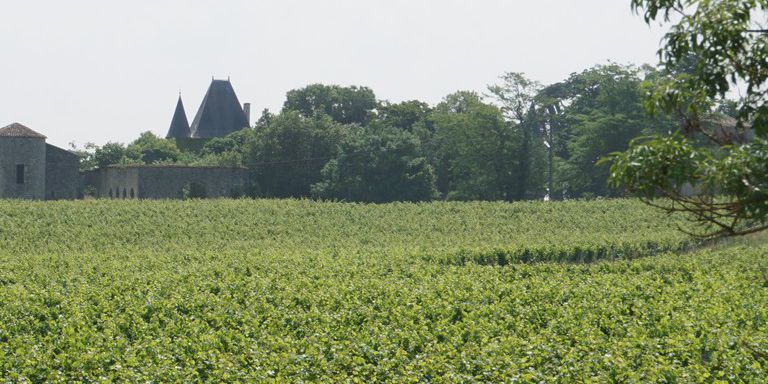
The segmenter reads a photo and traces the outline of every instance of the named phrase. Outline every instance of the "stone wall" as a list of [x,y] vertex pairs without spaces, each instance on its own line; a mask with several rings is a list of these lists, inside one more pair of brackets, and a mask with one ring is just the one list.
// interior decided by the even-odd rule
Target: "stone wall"
[[234,197],[241,193],[247,183],[248,173],[246,169],[242,168],[208,167],[183,167],[175,166],[157,167],[149,166],[140,168],[139,178],[140,198],[147,199],[180,199],[185,197],[185,192],[190,197],[207,198]]
[[46,143],[45,191],[46,199],[50,200],[65,199],[75,199],[79,197],[79,157],[73,153]]
[[95,198],[181,199],[187,197],[209,198],[232,197],[241,194],[248,182],[248,171],[244,168],[210,167],[168,166],[111,166],[86,173],[84,177],[86,188],[90,186],[95,190]]
[[86,187],[91,186],[95,191],[95,197],[100,198],[113,199],[117,198],[122,199],[138,198],[139,184],[139,167],[128,167],[110,166],[89,172],[85,177]]
[[[45,139],[41,138],[9,137],[0,137],[0,198],[39,199],[45,199],[46,157]],[[23,166],[23,183],[19,183],[17,179],[19,165]]]

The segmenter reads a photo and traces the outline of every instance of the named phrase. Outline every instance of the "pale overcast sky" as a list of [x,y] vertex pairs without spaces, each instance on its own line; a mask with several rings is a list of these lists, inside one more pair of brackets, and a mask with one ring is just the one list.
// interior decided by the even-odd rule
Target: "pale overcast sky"
[[661,34],[659,28],[650,28],[630,10],[629,0],[204,0],[64,1],[0,0],[0,50],[0,126],[17,121],[48,136],[51,143],[65,147],[70,142],[129,142],[147,129],[163,137],[167,133],[179,90],[185,103],[188,119],[192,120],[211,79],[230,77],[241,102],[252,102],[252,121],[265,107],[277,113],[288,90],[314,83],[370,86],[379,98],[396,102],[415,98],[434,104],[457,89],[481,91],[506,71],[524,72],[546,84],[610,59],[620,63],[655,63]]

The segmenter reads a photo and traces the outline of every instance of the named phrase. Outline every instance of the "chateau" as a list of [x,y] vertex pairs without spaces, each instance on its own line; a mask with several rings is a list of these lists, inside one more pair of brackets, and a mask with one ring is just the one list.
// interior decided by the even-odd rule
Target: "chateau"
[[[203,167],[168,165],[112,165],[84,172],[79,171],[79,157],[75,154],[47,143],[44,135],[17,122],[0,129],[0,199],[16,199],[49,200],[83,198],[86,190],[98,198],[127,199],[175,199],[187,197],[209,198],[238,196],[249,182],[246,168],[221,167]],[[180,149],[195,150],[212,138],[222,137],[249,126],[250,104],[245,104],[241,107],[230,81],[213,79],[191,126],[188,122],[180,95],[166,138],[174,139]]]

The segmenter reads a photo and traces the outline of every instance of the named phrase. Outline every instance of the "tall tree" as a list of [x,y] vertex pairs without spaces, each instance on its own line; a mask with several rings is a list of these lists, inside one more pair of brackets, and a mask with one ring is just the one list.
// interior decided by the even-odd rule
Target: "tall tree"
[[529,79],[522,73],[508,72],[501,77],[502,83],[489,86],[488,90],[498,103],[505,118],[512,126],[520,140],[517,152],[517,179],[515,185],[516,194],[515,198],[519,200],[540,197],[542,192],[543,158],[544,142],[539,139],[539,121],[537,114],[536,98],[542,87],[540,83]]
[[[642,105],[643,96],[642,77],[656,73],[647,67],[642,69],[610,63],[605,65],[600,65],[572,75],[564,81],[545,87],[536,93],[527,116],[523,116],[529,123],[531,136],[540,137],[546,151],[546,170],[536,170],[546,174],[548,196],[556,199],[589,196],[610,196],[617,192],[607,186],[608,168],[597,166],[600,159],[612,152],[626,149],[634,137],[665,129],[669,124],[661,119],[652,119],[646,115]],[[536,154],[543,158],[545,154]]]
[[472,200],[513,200],[520,194],[516,191],[517,169],[517,153],[521,140],[513,125],[504,120],[502,112],[498,107],[484,102],[475,92],[459,92],[449,96],[436,107],[429,121],[434,130],[433,139],[437,144],[436,166],[439,180],[437,185],[445,189],[441,191],[449,199]]
[[613,152],[626,150],[634,137],[669,131],[672,123],[662,116],[655,119],[647,115],[643,107],[643,76],[654,75],[653,71],[644,73],[638,68],[613,64],[597,66],[572,76],[565,82],[569,95],[566,106],[561,110],[560,123],[567,127],[566,150],[561,153],[557,176],[558,185],[562,192],[572,197],[589,196],[612,196],[621,192],[608,186],[609,167],[599,165],[599,160]]

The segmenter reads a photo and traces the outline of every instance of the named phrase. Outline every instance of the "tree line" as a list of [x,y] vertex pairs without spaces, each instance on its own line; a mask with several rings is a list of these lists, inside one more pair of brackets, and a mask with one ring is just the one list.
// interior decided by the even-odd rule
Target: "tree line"
[[198,151],[181,151],[173,140],[162,139],[147,131],[129,145],[111,142],[101,147],[90,145],[81,151],[83,170],[113,164],[173,164],[240,166],[248,167],[255,177],[249,193],[256,197],[303,197],[362,202],[449,200],[490,200],[563,199],[619,196],[623,190],[608,184],[609,167],[598,165],[599,160],[613,152],[626,150],[634,137],[671,131],[675,123],[669,116],[649,116],[643,106],[647,84],[661,75],[655,67],[607,63],[576,73],[556,84],[544,85],[519,73],[507,73],[483,92],[461,91],[448,95],[437,106],[416,100],[394,103],[378,99],[372,89],[365,87],[314,84],[288,92],[282,110],[276,113],[265,110],[254,126],[224,137],[210,140]]
[[288,92],[283,109],[276,115],[266,110],[255,126],[207,143],[201,152],[181,152],[174,143],[147,132],[131,144],[108,143],[101,148],[91,144],[81,151],[83,170],[114,163],[169,163],[248,166],[255,175],[252,196],[279,197],[310,197],[356,201],[484,200],[561,199],[632,194],[670,213],[684,213],[703,225],[702,237],[744,235],[768,229],[768,91],[768,30],[764,24],[768,0],[630,0],[631,7],[648,22],[669,26],[658,52],[660,60],[658,67],[604,64],[571,75],[565,80],[545,86],[518,73],[507,73],[484,93],[456,92],[434,106],[416,100],[399,103],[378,100],[370,88],[312,85]]

